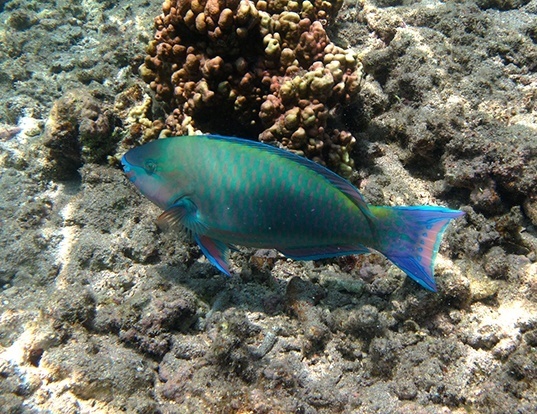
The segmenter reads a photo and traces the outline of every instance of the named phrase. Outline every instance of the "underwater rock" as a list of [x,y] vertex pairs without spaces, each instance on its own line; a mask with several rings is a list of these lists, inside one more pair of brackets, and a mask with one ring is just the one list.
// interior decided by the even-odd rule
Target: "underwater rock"
[[146,399],[148,395],[147,390],[152,381],[151,362],[132,351],[126,348],[117,348],[115,341],[104,339],[97,340],[78,334],[62,347],[53,348],[42,357],[42,365],[55,375],[55,380],[61,378],[67,382],[72,393],[79,398],[86,400],[91,399],[98,401],[107,402],[117,399],[129,405],[128,400]]
[[77,170],[86,162],[102,162],[115,148],[116,140],[112,134],[114,128],[115,118],[113,112],[105,107],[88,93],[78,90],[69,92],[55,102],[46,125],[45,136],[43,144],[48,150],[47,160],[50,164],[48,168],[52,176],[60,180],[71,178],[77,174]]
[[140,319],[131,327],[125,326],[120,333],[119,337],[126,342],[134,345],[143,352],[151,355],[160,356],[164,355],[171,347],[171,332],[178,331],[186,331],[196,320],[196,310],[194,298],[179,289],[172,289],[171,291],[162,294],[152,300],[149,309],[145,309],[144,316],[140,315]]

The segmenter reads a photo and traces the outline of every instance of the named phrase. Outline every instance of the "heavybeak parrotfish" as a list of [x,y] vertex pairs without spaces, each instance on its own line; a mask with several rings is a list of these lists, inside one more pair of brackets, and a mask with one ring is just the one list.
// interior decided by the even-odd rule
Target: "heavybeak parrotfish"
[[434,262],[443,233],[451,219],[461,216],[463,212],[442,207],[424,206],[389,207],[368,205],[360,193],[352,184],[321,165],[287,151],[257,142],[237,138],[212,135],[176,137],[156,140],[128,151],[121,160],[125,173],[143,195],[164,210],[158,221],[173,224],[181,224],[189,231],[209,261],[226,275],[230,275],[227,259],[229,248],[234,245],[276,249],[289,258],[300,260],[311,260],[376,251],[381,253],[423,287],[436,292],[436,285],[433,274]]

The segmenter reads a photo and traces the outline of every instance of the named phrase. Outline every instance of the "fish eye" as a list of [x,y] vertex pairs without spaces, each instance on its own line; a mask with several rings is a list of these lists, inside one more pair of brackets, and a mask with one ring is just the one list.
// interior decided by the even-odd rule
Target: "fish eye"
[[155,161],[151,160],[147,160],[145,163],[144,168],[147,174],[150,175],[151,175],[157,171],[157,164]]

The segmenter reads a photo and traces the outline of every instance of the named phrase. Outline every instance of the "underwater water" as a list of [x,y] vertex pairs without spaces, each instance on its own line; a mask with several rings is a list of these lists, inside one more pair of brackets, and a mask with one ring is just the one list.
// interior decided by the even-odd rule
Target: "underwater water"
[[[344,1],[335,19],[321,19],[331,42],[349,51],[341,58],[360,74],[351,103],[320,97],[298,104],[303,112],[325,106],[313,122],[321,142],[326,131],[348,131],[356,141],[333,134],[323,150],[308,155],[345,174],[371,205],[441,205],[466,212],[448,227],[435,262],[436,293],[429,292],[407,278],[403,272],[380,255],[349,256],[312,261],[292,261],[274,250],[239,247],[229,255],[230,278],[219,273],[186,234],[156,225],[162,211],[141,195],[124,174],[118,161],[128,149],[169,130],[211,128],[205,132],[264,137],[278,135],[250,113],[260,100],[254,97],[236,105],[247,114],[242,124],[221,106],[205,107],[203,89],[195,89],[197,110],[174,89],[174,104],[154,99],[172,95],[158,84],[181,68],[165,64],[147,69],[148,44],[155,38],[154,19],[176,2],[132,1],[0,1],[0,413],[451,413],[537,412],[537,1]],[[307,6],[306,2],[259,2],[247,3],[250,16],[282,6],[285,12]],[[239,2],[185,3],[192,10],[219,6],[221,27],[228,27],[221,9]],[[279,91],[277,75],[258,80],[250,91]],[[236,67],[262,65],[249,48],[247,59],[233,57]],[[211,77],[212,65],[174,76]],[[263,45],[267,53],[283,54],[271,37]],[[193,111],[192,120],[172,110],[178,103]],[[274,30],[292,26],[293,16],[271,24]],[[288,127],[295,122],[288,107],[279,120]],[[234,84],[229,71],[218,92]],[[335,76],[340,64],[329,65],[334,56],[323,61]],[[218,47],[204,52],[218,59]]]

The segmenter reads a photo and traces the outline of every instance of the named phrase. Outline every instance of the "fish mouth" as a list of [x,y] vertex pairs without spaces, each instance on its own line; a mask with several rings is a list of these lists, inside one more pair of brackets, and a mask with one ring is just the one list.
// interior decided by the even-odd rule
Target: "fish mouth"
[[126,158],[126,154],[122,156],[121,161],[122,166],[125,174],[129,179],[132,182],[134,182],[136,178],[135,176],[135,172],[133,170],[133,165],[129,163]]

